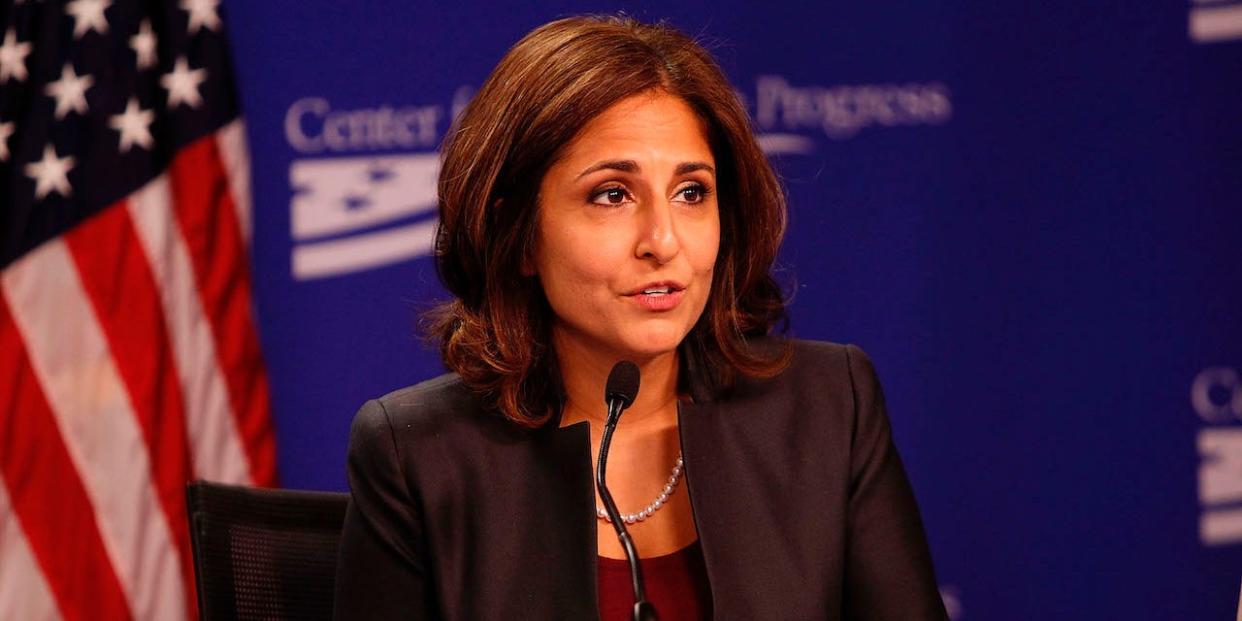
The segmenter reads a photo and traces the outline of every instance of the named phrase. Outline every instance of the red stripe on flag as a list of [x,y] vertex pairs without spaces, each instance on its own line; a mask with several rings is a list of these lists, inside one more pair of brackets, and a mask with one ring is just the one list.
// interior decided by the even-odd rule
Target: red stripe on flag
[[128,619],[132,616],[120,583],[107,554],[89,498],[59,433],[59,429],[34,373],[5,297],[0,294],[0,465],[14,510],[65,619]]
[[238,429],[250,461],[250,472],[255,485],[275,485],[275,445],[269,414],[269,390],[256,329],[252,319],[251,289],[246,249],[234,207],[229,183],[214,135],[202,138],[179,151],[169,169],[175,212],[192,261],[203,307],[212,325],[220,366],[225,376]]
[[[186,429],[184,405],[158,289],[146,257],[124,203],[111,206],[66,234],[64,238],[108,344],[114,362],[125,385],[148,450],[153,481],[177,549],[186,594],[195,593],[193,565],[184,494],[184,484],[193,478]],[[194,597],[186,597],[187,614],[190,619],[198,617]]]

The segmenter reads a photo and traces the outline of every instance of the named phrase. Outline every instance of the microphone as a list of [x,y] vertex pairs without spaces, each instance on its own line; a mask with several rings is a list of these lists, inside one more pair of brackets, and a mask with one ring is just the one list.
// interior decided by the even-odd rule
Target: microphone
[[616,363],[611,370],[607,379],[605,390],[605,402],[608,406],[609,416],[606,424],[615,425],[622,411],[630,406],[638,393],[640,381],[640,371],[634,362],[623,360]]
[[645,587],[636,548],[606,485],[606,461],[612,434],[623,410],[632,404],[638,392],[640,375],[638,367],[631,361],[623,360],[616,363],[611,370],[606,383],[605,396],[608,412],[601,441],[596,471],[596,485],[607,513],[625,552],[630,568],[635,600],[633,615],[634,621],[658,621],[658,617],[652,604],[645,599]]

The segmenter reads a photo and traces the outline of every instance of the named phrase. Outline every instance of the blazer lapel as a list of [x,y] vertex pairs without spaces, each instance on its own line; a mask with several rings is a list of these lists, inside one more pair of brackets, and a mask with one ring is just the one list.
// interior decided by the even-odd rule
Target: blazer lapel
[[548,552],[544,558],[529,560],[538,563],[554,563],[560,569],[558,581],[541,590],[539,597],[547,597],[543,602],[533,602],[526,618],[598,619],[597,536],[597,520],[595,516],[595,494],[592,468],[583,466],[591,461],[589,423],[581,422],[561,428],[554,426],[545,429],[539,441],[544,444],[538,454],[548,456],[549,476],[560,480],[545,487],[547,495],[535,500],[534,524],[531,530],[544,539],[542,547]]
[[755,426],[746,409],[731,402],[682,403],[679,409],[679,426],[687,487],[712,594],[714,617],[718,619],[761,618],[771,610],[751,597],[756,592],[781,593],[789,583],[786,568],[770,561],[789,541],[772,535],[782,532],[783,525],[779,522],[780,500],[766,496],[764,472],[773,464],[763,464],[765,456],[771,457],[774,449],[764,430]]

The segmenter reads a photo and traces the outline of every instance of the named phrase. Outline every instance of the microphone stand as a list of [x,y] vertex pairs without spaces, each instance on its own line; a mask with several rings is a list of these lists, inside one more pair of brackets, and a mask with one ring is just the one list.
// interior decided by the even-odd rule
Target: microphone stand
[[658,617],[652,604],[646,601],[643,577],[636,548],[628,532],[612,497],[606,485],[606,460],[612,434],[627,403],[619,399],[612,398],[608,399],[608,413],[601,441],[596,471],[596,484],[607,513],[627,556],[630,567],[635,600],[633,615],[634,621],[658,621]]

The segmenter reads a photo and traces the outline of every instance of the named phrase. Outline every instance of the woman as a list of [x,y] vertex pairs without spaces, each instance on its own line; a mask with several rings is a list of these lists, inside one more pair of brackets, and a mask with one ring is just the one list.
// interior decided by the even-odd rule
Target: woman
[[628,618],[633,599],[621,549],[591,483],[604,420],[603,386],[612,364],[624,358],[638,363],[642,380],[637,398],[622,418],[610,451],[609,486],[644,561],[648,595],[664,619],[945,619],[914,498],[892,442],[879,386],[868,358],[854,346],[791,341],[768,334],[785,317],[781,294],[770,273],[785,223],[784,196],[749,127],[745,111],[707,52],[673,29],[619,18],[570,18],[535,29],[507,53],[463,113],[443,148],[437,266],[454,299],[438,311],[435,325],[449,374],[364,404],[352,427],[348,469],[352,495],[342,538],[336,605],[337,618],[546,619]]

